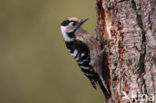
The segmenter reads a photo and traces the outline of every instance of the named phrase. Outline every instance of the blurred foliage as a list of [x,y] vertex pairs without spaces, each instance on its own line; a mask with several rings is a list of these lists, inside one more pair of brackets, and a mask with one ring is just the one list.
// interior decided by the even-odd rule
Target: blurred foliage
[[96,25],[96,21],[95,0],[0,0],[0,103],[96,103],[101,103],[105,100],[102,93],[99,89],[96,92],[92,87],[88,79],[84,76],[79,68],[68,52],[66,48],[60,32],[60,23],[65,19],[69,17],[90,18],[84,25],[84,29],[85,28],[93,34],[95,34],[94,29]]

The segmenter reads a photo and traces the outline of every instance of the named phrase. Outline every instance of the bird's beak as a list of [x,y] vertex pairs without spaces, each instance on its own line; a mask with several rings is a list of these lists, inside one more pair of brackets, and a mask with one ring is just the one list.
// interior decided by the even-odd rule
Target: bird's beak
[[89,19],[87,17],[86,19],[82,19],[80,22],[80,26]]
[[79,24],[75,29],[74,32],[79,28],[80,28],[81,25],[88,20],[88,18],[86,19],[82,19]]

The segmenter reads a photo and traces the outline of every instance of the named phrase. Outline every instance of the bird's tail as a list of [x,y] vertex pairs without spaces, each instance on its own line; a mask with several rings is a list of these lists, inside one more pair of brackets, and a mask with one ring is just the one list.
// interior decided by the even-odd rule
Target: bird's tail
[[110,90],[109,89],[102,78],[101,79],[99,75],[97,81],[106,99],[107,100],[110,98],[111,94]]

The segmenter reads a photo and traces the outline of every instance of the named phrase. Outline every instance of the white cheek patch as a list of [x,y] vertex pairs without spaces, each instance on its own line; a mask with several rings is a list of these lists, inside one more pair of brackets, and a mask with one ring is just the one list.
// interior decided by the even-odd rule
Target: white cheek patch
[[64,40],[69,42],[70,41],[74,40],[73,39],[69,37],[65,31],[66,31],[66,27],[62,26],[61,25],[61,30]]

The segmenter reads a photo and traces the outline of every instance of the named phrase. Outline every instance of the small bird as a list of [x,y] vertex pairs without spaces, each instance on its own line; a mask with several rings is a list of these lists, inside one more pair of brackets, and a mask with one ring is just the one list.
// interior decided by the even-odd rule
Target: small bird
[[61,24],[61,30],[63,37],[64,40],[67,48],[71,55],[75,60],[81,69],[84,74],[90,81],[93,87],[96,89],[96,84],[100,84],[99,85],[103,92],[107,100],[110,96],[110,90],[109,90],[107,85],[106,85],[104,80],[102,76],[101,69],[102,69],[101,62],[101,57],[100,52],[101,54],[100,45],[96,38],[89,33],[85,30],[82,28],[82,24],[88,20],[89,19],[81,19],[73,17],[63,21]]

